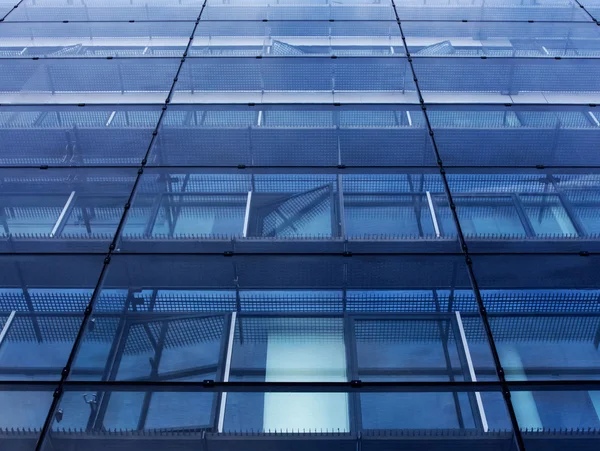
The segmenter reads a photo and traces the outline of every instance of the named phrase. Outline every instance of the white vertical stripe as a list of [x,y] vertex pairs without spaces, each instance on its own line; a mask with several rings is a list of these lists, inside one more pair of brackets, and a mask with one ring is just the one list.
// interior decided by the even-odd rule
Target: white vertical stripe
[[407,118],[408,120],[409,126],[412,126],[413,125],[411,115],[409,111],[406,111]]
[[243,237],[247,237],[249,219],[251,202],[252,195],[252,191],[249,191],[248,194],[244,220],[243,229]]
[[593,112],[588,112],[588,113],[594,122],[595,122],[596,126],[600,126],[600,122],[596,117]]
[[116,114],[116,111],[113,111],[110,116],[105,125],[106,126],[108,127],[112,122]]
[[[462,343],[466,356],[469,373],[472,381],[477,382],[476,377],[468,344],[466,338],[460,312],[456,311],[455,313],[459,330],[460,336]],[[479,392],[475,392],[476,401],[478,408],[483,427],[484,432],[488,432],[489,428],[486,415],[484,410],[481,396]]]
[[58,230],[69,208],[71,203],[72,203],[75,196],[75,191],[72,191],[60,214],[60,215],[55,224],[50,234],[50,237],[54,237]]
[[5,324],[1,332],[0,333],[0,346],[1,346],[7,334],[16,314],[16,311],[13,310],[10,315]]
[[[232,355],[232,351],[234,340],[236,321],[237,312],[232,312],[231,317],[231,321],[229,333],[227,351],[224,372],[223,381],[228,383],[229,379]],[[221,403],[219,411],[218,428],[218,432],[223,432],[224,419],[227,395],[227,393],[223,391],[221,398]]]
[[426,194],[430,212],[432,219],[436,236],[437,237],[439,238],[441,236],[437,218],[433,204],[431,195],[429,191],[426,191]]

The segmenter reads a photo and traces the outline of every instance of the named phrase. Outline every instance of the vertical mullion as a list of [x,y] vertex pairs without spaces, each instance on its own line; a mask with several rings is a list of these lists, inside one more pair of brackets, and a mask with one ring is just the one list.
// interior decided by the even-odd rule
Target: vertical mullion
[[[344,337],[346,353],[346,361],[348,377],[351,380],[359,380],[358,357],[356,338],[355,318],[347,313],[344,313]],[[362,420],[360,392],[349,391],[347,394],[349,406],[349,414],[350,432],[359,433],[362,429]]]
[[[159,338],[156,344],[155,352],[150,376],[150,380],[155,380],[158,375],[159,367],[165,345],[168,330],[170,322],[168,321],[163,321]],[[146,391],[143,401],[137,428],[139,431],[144,429],[153,393],[152,391]]]
[[[228,339],[225,357],[225,365],[223,371],[223,382],[228,382],[231,368],[231,362],[234,342],[237,312],[232,312],[230,321]],[[220,404],[218,410],[217,432],[221,433],[223,430],[227,397],[227,392],[221,392]]]
[[[432,293],[438,315],[437,325],[443,350],[446,367],[447,375],[450,382],[454,382],[455,380],[453,370],[452,361],[450,355],[448,346],[449,332],[449,321],[442,320],[441,309],[437,292],[435,288]],[[465,428],[463,416],[458,393],[457,391],[453,391],[452,393],[459,425],[461,429]],[[448,323],[447,326],[444,330],[444,322]]]

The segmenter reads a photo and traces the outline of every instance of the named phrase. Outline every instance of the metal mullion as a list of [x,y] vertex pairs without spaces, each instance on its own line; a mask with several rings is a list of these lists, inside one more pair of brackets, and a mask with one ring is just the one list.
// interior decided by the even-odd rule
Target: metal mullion
[[554,179],[553,178],[551,182],[554,188],[556,196],[557,196],[562,206],[574,227],[576,232],[579,237],[585,237],[586,233],[585,228],[573,210],[573,206],[562,190],[558,188]]
[[[355,327],[355,318],[347,313],[343,315],[344,321],[344,338],[346,354],[346,361],[348,376],[349,381],[360,380],[358,360],[358,356]],[[350,431],[358,433],[363,430],[362,419],[362,414],[360,393],[349,391],[348,394]]]
[[[72,212],[75,206],[76,196],[76,191],[72,191],[65,204],[50,234],[50,237],[60,236],[61,235]],[[82,211],[86,208],[82,205]],[[87,229],[87,223],[86,226]]]
[[412,205],[414,209],[415,217],[420,237],[424,236],[420,212],[420,204],[416,198],[416,193],[414,188],[414,184],[412,180],[411,174],[407,174],[407,180],[411,191],[412,201]]
[[342,175],[338,174],[336,177],[338,196],[338,214],[340,237],[346,240],[346,234],[345,211],[345,197],[343,189],[343,184]]
[[[230,372],[234,341],[235,337],[236,319],[237,312],[232,312],[229,326],[229,331],[225,359],[225,363],[223,371],[223,382],[229,382],[229,376]],[[224,420],[226,404],[227,392],[223,391],[221,393],[220,403],[218,407],[217,432],[223,432]]]
[[329,189],[330,207],[330,216],[331,234],[332,238],[338,237],[339,231],[339,221],[337,217],[337,202],[336,202],[334,186],[335,185],[331,184]]
[[162,205],[163,193],[156,193],[152,196],[154,196],[154,202],[149,216],[145,227],[144,234],[145,237],[149,237],[151,236]]
[[[130,327],[126,314],[132,304],[133,293],[130,289],[119,320],[116,334],[110,349],[102,376],[100,380],[115,380],[117,376],[119,368],[129,333]],[[101,391],[97,391],[98,407],[96,410],[96,415],[93,421],[91,419],[87,427],[96,430],[102,430],[104,419],[110,399],[110,392]]]
[[[22,291],[23,296],[30,314],[35,315],[36,312],[33,303],[23,276],[20,262],[15,263],[20,284],[20,288]],[[32,316],[32,326],[38,343],[43,342],[43,338],[37,318],[38,317]]]
[[[116,380],[122,356],[124,352],[130,328],[130,326],[127,321],[125,321],[117,340],[117,346],[113,355],[113,362],[107,362],[107,369],[110,365],[110,371],[109,369],[107,380],[112,381]],[[96,412],[96,415],[93,427],[94,430],[101,430],[104,428],[103,424],[110,400],[111,394],[111,390],[105,390],[99,400],[99,407]]]
[[8,333],[16,314],[16,310],[13,310],[9,316],[2,329],[0,332],[0,347],[1,347]]
[[[454,320],[450,322],[456,341],[458,354],[461,364],[462,374],[465,381],[476,382],[476,378],[469,352],[468,345],[460,317],[460,313],[456,311]],[[488,428],[487,422],[481,401],[481,396],[479,392],[467,392],[472,415],[474,422],[476,428],[487,432]],[[461,346],[458,346],[460,340]]]
[[[178,204],[178,205],[175,210],[174,221],[175,225],[176,224],[179,218],[182,209],[184,204],[183,200],[187,186],[188,186],[191,174],[187,173],[184,178],[184,180],[181,187],[180,193],[177,200]],[[170,204],[170,200],[169,198],[169,202]]]
[[[150,376],[151,380],[158,376],[158,370],[162,356],[170,323],[168,321],[164,321],[161,327],[161,331],[157,345],[155,348],[155,353],[154,358],[151,363],[152,367]],[[145,392],[145,394],[140,413],[137,430],[142,430],[144,429],[153,392],[149,390]]]
[[527,237],[535,237],[536,234],[530,221],[524,209],[523,205],[519,196],[517,193],[512,193],[510,196],[512,199],[514,207],[518,215]]
[[[235,327],[234,321],[236,316],[229,314],[224,316],[225,320],[223,329],[218,357],[218,362],[216,368],[216,380],[221,381],[225,380],[226,373],[225,371],[228,358],[229,346],[229,340],[230,334],[225,332],[230,330]],[[222,405],[223,392],[217,392],[211,407],[211,422],[213,430],[217,431],[219,427],[219,416]],[[228,381],[231,374],[231,365],[229,365],[229,371],[227,375],[227,379]]]
[[[448,346],[449,332],[449,320],[445,320],[447,326],[445,330],[442,323],[443,319],[439,319],[435,322],[437,323],[441,343],[443,350],[446,369],[446,374],[450,382],[454,382],[455,380],[453,372],[452,361],[450,355]],[[465,428],[463,415],[458,394],[458,392],[452,392],[458,422],[461,429]],[[433,299],[436,305],[436,311],[441,313],[441,308],[436,290],[432,290]]]

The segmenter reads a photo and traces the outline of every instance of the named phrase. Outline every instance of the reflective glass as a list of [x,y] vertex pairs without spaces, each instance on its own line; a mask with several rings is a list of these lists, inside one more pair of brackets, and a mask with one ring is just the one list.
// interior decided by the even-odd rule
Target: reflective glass
[[149,165],[171,166],[236,166],[240,164],[250,166],[325,166],[334,167],[340,164],[351,166],[434,166],[435,154],[429,138],[423,113],[413,106],[393,107],[388,106],[336,107],[331,106],[319,108],[298,105],[265,107],[222,107],[207,105],[206,107],[180,106],[169,108],[164,117],[157,138],[150,154]]
[[114,237],[124,212],[124,206],[135,181],[136,173],[135,169],[112,170],[79,168],[81,169],[3,169],[0,173],[2,177],[2,190],[0,194],[1,219],[3,227],[0,233],[0,245],[4,252],[29,252],[34,251],[67,252],[104,251]]
[[0,163],[4,166],[34,166],[47,165],[90,166],[139,165],[144,157],[152,140],[152,133],[158,123],[160,112],[160,107],[110,106],[101,107],[85,106],[55,106],[5,107],[0,108],[0,140],[4,143],[0,147]]
[[597,175],[590,172],[582,174],[578,171],[574,173],[510,173],[466,174],[453,171],[448,177],[449,184],[455,204],[459,222],[467,241],[480,248],[493,241],[504,241],[508,247],[531,240],[541,242],[545,240],[544,249],[558,249],[563,245],[575,249],[588,240],[595,241],[597,237],[596,232],[597,220],[594,213],[596,209],[595,198]]
[[[0,379],[12,381],[16,380],[29,381],[58,381],[69,356],[83,320],[83,313],[91,299],[93,290],[101,271],[103,259],[103,255],[59,256],[12,256],[2,255],[0,259],[1,274],[0,279],[0,326]],[[18,427],[2,423],[1,427]],[[19,427],[34,426],[26,423]]]
[[37,389],[32,387],[32,390],[14,389],[3,389],[0,393],[0,402],[6,406],[10,406],[10,409],[6,408],[0,412],[0,427],[2,431],[0,438],[0,447],[7,450],[25,450],[34,449],[38,440],[52,402],[52,389]]
[[456,233],[441,178],[434,172],[381,175],[365,174],[248,174],[208,173],[190,169],[183,171],[152,169],[144,173],[127,217],[119,250],[127,251],[152,246],[155,251],[169,252],[176,248],[183,252],[192,252],[202,247],[217,250],[233,245],[238,249],[250,249],[254,252],[266,252],[311,246],[322,251],[336,251],[345,240],[350,249],[383,251],[390,246],[408,246],[419,247],[419,243],[438,241],[441,245],[452,246],[456,244]]
[[61,22],[66,20],[73,21],[118,21],[141,20],[186,20],[193,21],[197,19],[202,8],[202,1],[197,0],[73,0],[24,0],[15,11],[10,14],[8,21],[46,21]]
[[597,103],[600,99],[600,81],[596,75],[600,67],[600,59],[591,58],[563,59],[531,58],[444,58],[414,57],[413,64],[425,101],[433,103],[493,103],[584,104]]
[[[542,57],[546,58],[559,57],[600,57],[600,30],[589,23],[573,22],[532,22],[460,22],[414,22],[408,21],[402,22],[402,29],[406,37],[406,43],[412,56],[447,57],[473,57],[477,56],[496,57]],[[451,8],[449,12],[454,13],[457,8]],[[428,16],[422,19],[432,19]],[[489,11],[488,7],[482,11]]]
[[499,166],[532,167],[539,165],[548,166],[597,166],[600,162],[597,144],[600,133],[600,115],[595,107],[584,107],[578,108],[551,105],[540,107],[513,107],[465,106],[461,108],[453,107],[429,107],[428,114],[440,155],[446,166]]
[[189,56],[321,56],[327,55],[344,56],[389,56],[405,54],[399,27],[395,21],[346,21],[342,22],[310,21],[229,22],[219,21],[201,21],[196,31]]
[[109,58],[90,58],[80,61],[72,58],[12,59],[0,59],[0,103],[5,104],[24,104],[65,103],[71,104],[92,103],[163,103],[172,85],[179,63],[179,59],[121,58],[113,59]]
[[[600,376],[600,355],[597,350],[600,339],[600,312],[597,300],[599,293],[597,283],[593,275],[595,259],[589,261],[580,256],[526,256],[474,256],[474,270],[479,282],[483,302],[488,312],[491,329],[506,376],[508,381],[565,380],[597,380]],[[523,404],[532,403],[531,395],[520,394],[523,399]],[[558,424],[544,424],[537,426],[528,425],[522,427],[562,427]],[[493,266],[503,268],[495,275],[490,274]],[[533,268],[526,273],[522,273],[525,267]],[[542,259],[548,262],[540,266]]]
[[365,58],[352,57],[333,59],[326,57],[297,57],[293,58],[279,57],[260,58],[218,57],[189,58],[185,62],[175,87],[174,103],[327,103],[335,102],[354,103],[385,103],[398,102],[417,103],[415,87],[406,58],[399,57]]
[[[482,403],[471,407],[466,401],[460,408],[453,406],[452,393],[442,390],[426,393],[417,390],[373,393],[360,400],[349,392],[306,391],[302,393],[251,391],[238,390],[234,392],[210,391],[188,385],[175,390],[154,386],[149,390],[118,386],[102,391],[102,386],[90,384],[85,392],[72,386],[61,397],[59,407],[62,413],[52,424],[43,449],[63,448],[70,440],[68,429],[80,429],[79,440],[89,446],[109,435],[111,430],[120,430],[111,439],[111,446],[119,446],[125,442],[130,449],[158,449],[168,443],[183,449],[194,449],[204,443],[214,449],[237,449],[241,447],[284,449],[292,440],[297,447],[321,450],[332,449],[349,450],[356,446],[358,440],[367,448],[409,446],[440,450],[450,446],[482,446],[488,449],[514,449],[513,436],[504,402],[497,391],[481,392]],[[322,401],[341,397],[356,398],[342,409],[330,409]],[[409,412],[390,402],[377,406],[376,399],[416,402],[418,409]],[[428,417],[432,411],[439,411],[434,424]],[[485,423],[474,424],[474,418],[484,419]],[[458,392],[466,397],[474,392]],[[173,399],[173,404],[165,404],[165,399]]]
[[48,22],[16,23],[6,22],[0,29],[0,53],[1,57],[21,58],[44,57],[78,58],[93,57],[182,57],[186,47],[193,28],[193,22],[118,22],[108,23],[90,22],[84,23],[80,22],[56,23]]
[[405,0],[396,2],[396,9],[401,20],[422,20],[441,21],[448,20],[459,21],[463,20],[474,21],[527,21],[531,20],[540,21],[575,21],[590,22],[591,18],[581,9],[575,0],[542,0],[538,1],[504,0],[500,1],[478,0],[471,1],[455,0]]

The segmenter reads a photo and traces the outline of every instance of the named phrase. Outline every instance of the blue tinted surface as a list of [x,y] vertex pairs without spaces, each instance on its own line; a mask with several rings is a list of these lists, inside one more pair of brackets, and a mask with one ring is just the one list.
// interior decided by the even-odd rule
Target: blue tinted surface
[[0,3],[0,239],[0,449],[10,451],[190,450],[211,451],[387,451],[391,450],[596,451],[600,442],[600,280],[598,273],[599,232],[600,34],[597,0],[25,0],[17,6]]

